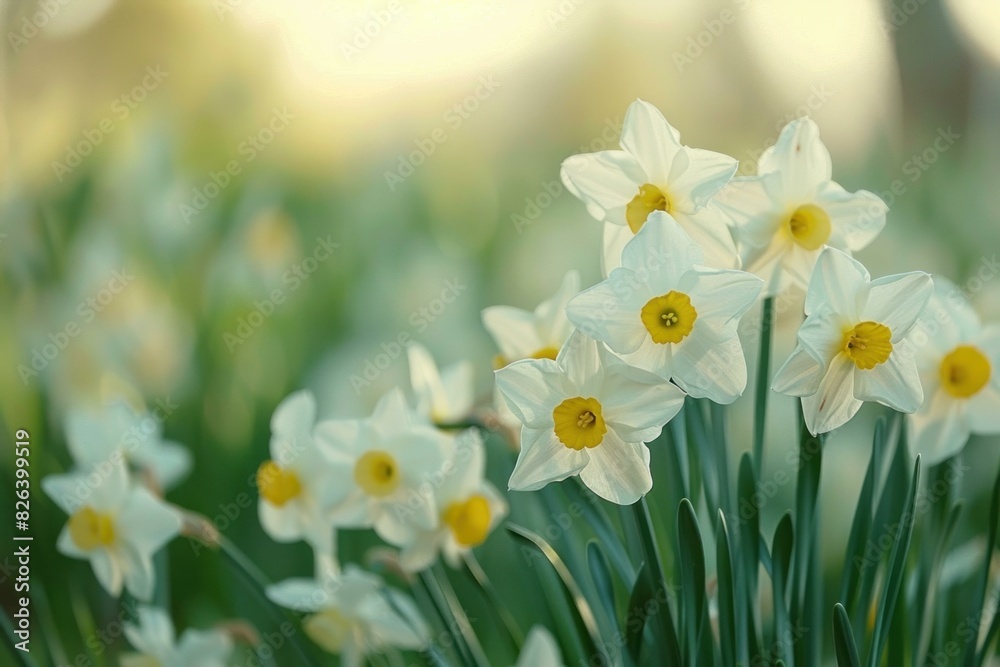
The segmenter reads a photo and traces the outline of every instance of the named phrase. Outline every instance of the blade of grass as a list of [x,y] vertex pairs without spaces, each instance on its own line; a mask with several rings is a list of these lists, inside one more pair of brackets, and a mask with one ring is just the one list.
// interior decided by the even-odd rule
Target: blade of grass
[[703,630],[702,618],[706,610],[705,591],[705,567],[703,545],[694,509],[689,500],[683,498],[678,509],[678,561],[680,565],[682,607],[681,626],[685,628],[684,654],[689,665],[696,667],[702,659],[699,648]]
[[[740,521],[738,534],[739,538],[737,553],[740,557],[737,584],[742,590],[742,597],[745,604],[744,622],[738,624],[738,643],[744,664],[749,664],[752,656],[758,655],[760,651],[760,626],[757,593],[759,563],[761,549],[760,544],[759,509],[754,502],[756,491],[756,479],[751,455],[745,452],[740,462],[738,477],[738,505],[741,509],[739,516]],[[742,508],[746,508],[749,516],[745,516]]]
[[659,551],[655,540],[648,506],[644,497],[631,506],[635,523],[640,539],[643,557],[649,579],[647,586],[655,597],[651,598],[660,601],[661,612],[656,615],[656,629],[654,633],[660,654],[665,656],[669,665],[682,665],[679,643],[669,604],[669,587],[663,571]]
[[[791,620],[794,627],[816,627],[815,609],[821,601],[809,594],[810,582],[815,586],[819,582],[812,581],[811,572],[818,564],[817,536],[818,532],[817,501],[821,476],[823,435],[813,436],[808,432],[800,404],[799,415],[799,427],[800,439],[795,509],[796,522],[791,591]],[[807,634],[794,645],[795,663],[799,665],[812,664],[819,642],[819,633],[812,632]]]
[[488,667],[489,662],[475,633],[472,628],[472,624],[460,602],[440,562],[438,562],[430,569],[431,577],[438,590],[441,594],[451,616],[455,621],[462,639],[468,648],[475,664],[481,667]]
[[786,650],[785,643],[782,639],[786,634],[791,637],[791,624],[786,592],[789,581],[794,545],[794,533],[791,514],[786,512],[778,523],[772,543],[772,578],[773,604],[775,613],[773,646],[777,649],[777,657],[785,661],[789,665],[794,665],[792,654]]
[[[726,412],[724,406],[703,399],[708,402],[712,426],[711,430],[715,453],[719,484],[719,502],[729,517],[735,516],[735,509],[732,504],[730,485]],[[699,408],[698,412],[703,418],[703,411]]]
[[506,630],[516,650],[520,651],[523,645],[525,636],[509,608],[504,602],[498,592],[472,552],[468,550],[463,558],[466,570],[475,581],[477,585],[489,602],[491,607],[500,619]]
[[612,580],[606,555],[598,542],[592,540],[587,543],[587,560],[592,580],[607,621],[605,625],[615,628],[617,616],[614,586]]
[[702,479],[702,486],[709,511],[713,513],[719,509],[720,487],[716,457],[712,443],[704,429],[703,417],[700,406],[694,398],[686,397],[683,416],[688,436],[688,442],[693,444],[696,452]]
[[854,638],[851,623],[843,604],[837,603],[834,608],[834,642],[838,667],[862,667]]
[[930,567],[926,588],[926,595],[923,606],[923,612],[916,637],[915,658],[921,660],[927,655],[930,645],[936,608],[936,602],[937,590],[943,565],[949,549],[950,541],[962,508],[962,502],[957,502],[951,509],[945,522],[943,531],[937,538],[937,545]]
[[718,602],[718,620],[720,653],[723,665],[736,665],[737,646],[736,617],[735,610],[738,605],[733,574],[729,535],[724,512],[720,509],[718,513],[718,523],[716,533],[716,555],[718,586],[717,598]]
[[752,449],[756,475],[759,480],[762,468],[767,401],[770,390],[770,364],[774,308],[773,297],[765,297],[762,306],[758,362],[755,392],[755,399]]
[[[996,547],[998,524],[1000,520],[1000,472],[998,472],[992,495],[990,509],[988,536],[982,574],[975,590],[974,597],[975,608],[971,612],[978,618],[984,608],[986,592],[988,587],[990,570],[992,562],[992,557]],[[970,641],[963,661],[966,667],[972,667],[975,663],[976,641]],[[979,663],[981,666],[986,656],[981,654]],[[986,644],[983,653],[988,648]]]

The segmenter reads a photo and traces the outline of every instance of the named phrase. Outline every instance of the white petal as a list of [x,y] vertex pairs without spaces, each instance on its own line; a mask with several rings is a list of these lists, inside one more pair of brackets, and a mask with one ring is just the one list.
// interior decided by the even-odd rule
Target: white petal
[[858,262],[846,254],[828,246],[820,254],[811,276],[805,302],[805,315],[823,312],[837,313],[854,322],[859,321],[859,298],[870,279],[868,271]]
[[602,152],[572,156],[563,162],[561,168],[561,177],[568,191],[585,203],[590,214],[598,220],[606,220],[611,210],[627,205],[629,201],[638,194],[639,186],[647,182],[638,163],[634,157],[623,151],[604,151]]
[[403,549],[400,555],[400,565],[405,572],[416,573],[428,568],[435,562],[439,554],[443,532],[438,530],[423,533]]
[[735,335],[740,318],[755,302],[761,293],[764,282],[758,277],[744,271],[695,269],[689,276],[694,279],[689,292],[697,311],[697,317],[703,324],[710,323],[712,330],[721,335]]
[[776,373],[772,383],[772,390],[782,394],[801,397],[815,394],[819,389],[826,366],[820,362],[801,345],[798,345],[783,366]]
[[696,264],[703,263],[703,250],[682,227],[676,219],[661,211],[654,211],[649,216],[643,226],[622,251],[621,265],[633,271],[649,285],[674,283],[688,270]]
[[534,315],[528,311],[506,306],[496,306],[487,308],[482,311],[482,318],[484,326],[491,336],[499,349],[505,363],[509,363],[529,356],[544,346],[537,333]]
[[682,149],[679,140],[679,134],[666,120],[658,109],[651,104],[642,100],[636,100],[629,107],[624,120],[621,139],[621,147],[635,157],[644,170],[647,181],[658,185],[667,183],[676,156]]
[[441,408],[446,402],[445,391],[437,366],[429,352],[423,345],[414,342],[407,346],[407,354],[411,384],[421,409],[430,412]]
[[807,428],[814,435],[828,432],[844,424],[854,416],[862,405],[862,401],[856,398],[854,390],[855,364],[844,355],[840,355],[831,362],[821,382],[819,389],[814,395],[803,397],[801,401]]
[[126,589],[139,600],[150,601],[153,594],[155,583],[155,576],[152,559],[148,554],[140,552],[133,548],[126,546],[122,553],[122,559],[124,566],[124,581]]
[[566,308],[568,301],[580,292],[580,276],[577,271],[572,270],[567,272],[558,290],[553,296],[539,304],[534,313],[537,331],[543,347],[548,346],[561,347],[572,332],[573,328],[566,316]]
[[909,432],[908,436],[909,450],[912,456],[921,455],[928,466],[940,463],[960,452],[970,437],[970,431],[962,401],[952,398],[944,391],[938,391],[921,410],[908,416]]
[[995,363],[992,370],[994,377],[990,383],[968,401],[966,412],[972,432],[984,435],[994,435],[1000,433],[1000,381],[995,377],[1000,370]]
[[59,552],[67,556],[75,558],[88,558],[88,553],[79,548],[73,540],[69,531],[68,523],[62,529],[57,540],[57,548]]
[[193,462],[191,453],[184,445],[170,441],[163,441],[154,446],[145,448],[141,453],[137,452],[131,457],[135,464],[151,473],[161,488],[166,489],[172,488],[190,472]]
[[178,513],[156,498],[146,488],[136,487],[131,493],[125,505],[117,517],[116,525],[120,529],[123,538],[143,554],[152,554],[179,533],[182,523]]
[[232,643],[228,636],[218,631],[204,631],[189,629],[183,633],[178,644],[178,657],[185,664],[200,667],[224,667],[232,650]]
[[832,164],[829,152],[820,139],[819,129],[815,122],[805,116],[792,121],[783,128],[772,151],[762,155],[758,163],[758,173],[764,174],[776,171],[781,172],[783,179],[783,192],[786,200],[792,203],[810,200],[819,188],[832,178]]
[[316,399],[309,390],[300,390],[286,397],[277,407],[272,415],[270,427],[273,434],[282,438],[293,439],[311,431],[316,419]]
[[90,562],[98,581],[112,597],[118,597],[121,593],[124,581],[122,567],[117,558],[112,557],[111,553],[104,549],[97,549],[89,552]]
[[618,435],[627,442],[648,442],[656,437],[664,425],[677,415],[684,403],[684,393],[675,386],[656,375],[627,365],[619,360],[617,364],[608,364],[608,373],[601,388],[601,401],[605,419]]
[[[551,422],[551,410],[558,401],[568,396],[571,390],[563,372],[555,361],[548,359],[518,361],[495,372],[497,389],[520,422],[534,429]],[[562,398],[553,398],[558,395]]]
[[682,149],[688,157],[686,168],[679,175],[675,173],[667,185],[671,195],[696,208],[705,207],[713,197],[730,182],[738,168],[738,162],[730,156],[708,150],[686,147]]
[[718,194],[712,201],[733,221],[734,235],[740,244],[755,247],[762,247],[770,243],[776,232],[781,212],[770,197],[764,186],[764,180],[771,177],[756,176],[758,177],[736,177],[725,187]]
[[708,205],[693,212],[675,212],[675,218],[683,230],[701,250],[703,257],[701,263],[714,268],[731,269],[740,268],[740,259],[730,227],[730,220],[716,204],[710,202]]
[[933,283],[929,274],[922,272],[913,272],[904,274],[889,276],[873,281],[869,288],[867,302],[859,316],[864,321],[874,321],[885,325],[891,330],[893,344],[902,339],[910,330],[925,307],[933,292]]
[[[361,607],[362,615],[369,624],[369,628],[376,642],[401,648],[418,649],[424,645],[426,633],[419,613],[408,598],[388,588],[382,595],[374,595],[362,602]],[[402,606],[408,610],[405,618],[395,608]],[[421,624],[416,630],[414,627],[414,622]],[[384,596],[391,596],[392,604]]]
[[627,443],[621,440],[613,430],[609,430],[601,444],[589,450],[590,460],[580,473],[580,480],[597,495],[611,502],[621,505],[628,505],[635,502],[652,488],[652,481],[649,468],[649,455],[645,445],[641,443]]
[[75,473],[69,474],[55,474],[44,477],[41,482],[41,487],[57,506],[67,514],[71,515],[79,509],[85,506],[90,494],[90,489],[85,480],[85,476]]
[[67,417],[65,425],[67,447],[75,463],[84,468],[88,468],[92,465],[109,459],[112,452],[117,448],[121,433],[111,433],[107,427],[106,416],[83,410],[74,410]]
[[609,279],[582,292],[567,304],[566,311],[570,321],[584,334],[606,343],[618,353],[633,353],[642,343],[647,334],[638,315],[642,305],[636,306],[632,302],[642,288],[638,277],[631,270],[620,267],[611,272]]
[[844,320],[839,316],[831,312],[808,316],[798,331],[797,338],[800,346],[817,361],[826,366],[835,356],[841,352],[844,342]]
[[124,503],[128,495],[130,487],[130,477],[124,456],[116,453],[108,460],[100,463],[87,470],[87,486],[92,490],[91,497],[85,502],[96,510],[107,511],[117,510]]
[[551,428],[546,430],[535,430],[524,427],[521,434],[521,448],[516,464],[509,481],[509,490],[530,491],[539,489],[551,482],[560,481],[578,473],[588,464],[589,456],[586,452],[574,450],[563,445],[557,438]]
[[[598,373],[601,367],[601,361],[599,351],[601,344],[577,330],[567,339],[556,358],[556,362],[572,385],[579,387],[585,384]],[[546,403],[544,407],[551,407]]]
[[269,537],[279,542],[292,542],[302,539],[302,532],[298,515],[301,511],[296,501],[291,501],[280,508],[261,498],[258,505],[258,516],[261,526]]
[[602,253],[601,257],[602,275],[607,277],[612,270],[622,265],[622,256],[625,247],[635,236],[628,225],[616,224],[608,222],[603,225],[602,236]]
[[665,380],[671,379],[675,373],[675,365],[673,360],[674,350],[677,346],[672,344],[656,344],[651,337],[646,336],[642,344],[635,352],[623,355],[622,358],[630,365],[640,369],[654,373]]
[[544,626],[536,625],[531,628],[524,644],[515,667],[559,667],[563,665],[558,645],[548,630]]
[[734,336],[726,340],[718,341],[704,337],[697,337],[692,335],[676,346],[673,355],[674,371],[672,377],[684,391],[697,398],[707,398],[717,403],[728,404],[736,400],[744,391],[747,381],[747,370],[743,350],[738,337]]
[[266,594],[269,599],[280,606],[289,609],[302,612],[314,612],[330,605],[332,596],[321,585],[312,579],[295,578],[285,580],[270,586],[266,589]]
[[793,242],[788,238],[781,234],[773,236],[771,242],[760,248],[749,247],[744,249],[743,260],[744,269],[763,279],[765,284],[762,296],[775,296],[789,288],[792,283],[804,290],[808,284],[808,278],[813,266],[809,264],[809,270],[801,281],[795,279],[795,273],[791,277],[784,275],[783,268],[787,257],[792,250]]
[[839,185],[831,181],[825,185],[816,202],[827,214],[830,218],[832,229],[830,245],[841,246],[853,252],[860,250],[869,245],[885,226],[888,207],[876,194],[863,190],[850,194]]

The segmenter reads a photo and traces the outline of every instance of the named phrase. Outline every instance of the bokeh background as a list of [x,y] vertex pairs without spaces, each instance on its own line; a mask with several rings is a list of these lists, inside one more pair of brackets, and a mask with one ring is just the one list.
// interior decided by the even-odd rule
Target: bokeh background
[[[119,639],[101,657],[85,652],[88,634],[119,614],[121,607],[98,588],[86,564],[57,555],[52,545],[64,518],[37,489],[41,477],[69,466],[61,425],[68,408],[125,398],[136,406],[169,406],[165,434],[191,447],[196,467],[170,500],[217,518],[240,492],[256,494],[248,480],[266,454],[270,413],[294,389],[312,387],[326,416],[365,415],[383,391],[408,382],[399,336],[423,342],[444,363],[473,360],[483,406],[490,403],[494,347],[479,322],[480,309],[498,303],[530,308],[555,290],[567,269],[580,269],[586,286],[599,280],[600,226],[559,183],[559,163],[571,154],[615,148],[626,108],[637,96],[655,103],[689,144],[734,155],[747,175],[786,121],[807,113],[817,121],[834,158],[834,178],[847,188],[879,192],[892,207],[886,231],[859,256],[875,276],[918,268],[947,276],[965,289],[985,319],[1000,320],[1000,7],[985,0],[808,1],[794,0],[374,0],[3,0],[0,84],[0,407],[9,445],[17,428],[31,432],[36,576],[45,586],[49,608],[38,627],[59,637],[44,643],[99,663],[123,647]],[[265,631],[268,623],[214,555],[196,554],[184,539],[169,546],[173,614],[179,625],[208,625],[230,617],[248,618]],[[854,503],[867,458],[873,408],[829,439],[822,486],[825,568],[835,579],[850,519],[837,503]],[[274,579],[310,573],[310,556],[304,545],[275,545],[262,533],[254,505],[225,520],[224,530]],[[958,538],[973,550],[982,531],[983,506],[1000,453],[997,439],[974,438],[966,450],[961,492],[971,504]],[[484,568],[509,585],[510,604],[525,620],[546,622],[546,611],[531,599],[533,576],[505,535],[495,535],[482,551]],[[794,446],[792,400],[773,397],[764,477],[784,465]],[[470,616],[483,618],[483,640],[498,665],[514,661],[491,629],[485,604],[470,593]],[[794,302],[780,318],[775,358],[788,353],[799,318]],[[749,406],[734,407],[732,457],[749,448]],[[538,528],[555,521],[547,510],[515,499],[515,517]],[[764,514],[767,535],[793,498],[793,488],[780,488]],[[511,464],[499,439],[492,444],[491,475],[502,489]],[[344,559],[363,560],[373,540],[361,534],[343,538]],[[5,497],[12,496],[12,453],[0,457]],[[117,272],[126,277],[124,288],[94,305]],[[11,607],[10,571],[3,569],[3,605]],[[80,330],[62,346],[55,341],[74,323]],[[7,518],[0,521],[0,544],[10,543]],[[234,657],[246,665],[252,654],[242,648]],[[442,293],[457,295],[440,309]]]

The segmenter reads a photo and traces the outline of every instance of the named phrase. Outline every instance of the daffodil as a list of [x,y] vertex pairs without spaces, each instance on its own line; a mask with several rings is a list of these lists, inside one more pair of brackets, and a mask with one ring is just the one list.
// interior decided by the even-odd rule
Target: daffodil
[[606,273],[619,265],[622,248],[643,226],[653,211],[664,211],[674,217],[684,229],[704,250],[706,264],[720,268],[737,268],[739,257],[729,228],[730,220],[711,199],[733,178],[738,166],[737,160],[723,154],[681,145],[679,134],[652,104],[638,99],[630,105],[624,121],[620,143],[622,149],[572,156],[562,163],[562,179],[568,190],[584,202],[593,218],[604,221],[604,268]]
[[406,540],[413,530],[433,530],[438,524],[439,518],[433,501],[432,482],[440,474],[452,448],[451,437],[437,430],[416,415],[399,389],[394,389],[382,398],[368,420],[333,420],[321,422],[319,429],[325,440],[332,443],[349,462],[349,478],[343,486],[347,493],[335,512],[335,525],[342,527],[372,527],[386,541],[397,544]]
[[417,400],[417,411],[427,416],[431,423],[442,424],[458,422],[467,418],[473,407],[474,399],[472,365],[464,360],[440,371],[433,358],[425,347],[417,343],[411,343],[407,348],[411,385]]
[[774,378],[773,389],[780,393],[801,397],[806,426],[812,434],[825,433],[843,425],[855,415],[864,401],[875,401],[901,412],[912,413],[920,407],[923,396],[910,333],[934,290],[930,276],[920,271],[885,277],[872,281],[867,270],[858,262],[839,250],[827,248],[820,256],[808,287],[805,303],[806,318],[798,332],[798,343],[792,354]]
[[401,554],[401,565],[405,571],[416,572],[431,566],[441,552],[450,566],[457,566],[462,554],[483,543],[507,513],[507,503],[492,484],[485,479],[485,451],[479,432],[470,428],[457,436],[452,456],[442,469],[441,479],[435,484],[433,501],[439,513],[440,520],[437,527],[431,530],[415,530],[413,535],[407,539]]
[[280,542],[308,541],[319,557],[328,558],[335,554],[334,534],[332,524],[334,510],[346,495],[351,474],[351,462],[331,443],[319,436],[316,424],[316,401],[311,392],[304,390],[290,395],[276,408],[271,420],[270,458],[259,466],[256,476],[259,498],[258,512],[261,525],[272,538]]
[[567,341],[556,360],[523,360],[496,371],[497,389],[522,424],[520,453],[509,482],[510,490],[530,491],[574,475],[602,498],[622,505],[634,503],[652,487],[648,449],[644,443],[653,440],[682,407],[685,394],[657,375],[629,366],[609,352],[599,343],[576,331]]
[[536,625],[531,628],[522,648],[515,667],[562,667],[564,663],[557,643],[552,635],[544,626]]
[[178,640],[173,624],[165,611],[150,607],[140,607],[138,611],[138,624],[127,623],[124,627],[124,633],[135,652],[125,653],[120,660],[121,667],[227,667],[233,643],[228,636],[220,631],[187,629]]
[[173,487],[190,472],[192,460],[190,452],[182,444],[162,439],[162,419],[151,413],[137,413],[121,402],[102,411],[86,410],[74,410],[67,416],[65,426],[67,443],[70,453],[77,465],[86,468],[109,461],[116,456],[122,456],[144,476],[148,475],[156,490],[167,490]]
[[851,194],[833,180],[830,153],[820,139],[818,126],[811,119],[803,117],[795,120],[784,127],[775,144],[759,157],[757,177],[737,177],[720,194],[717,201],[734,222],[734,230],[742,255],[744,268],[766,280],[765,295],[774,295],[793,286],[806,287],[815,264],[824,247],[830,246],[850,254],[867,246],[884,227],[888,206],[873,193],[861,190]]
[[611,271],[607,280],[581,293],[567,305],[568,318],[584,333],[603,342],[629,364],[656,374],[665,380],[671,380],[693,397],[706,397],[718,403],[731,403],[743,392],[747,381],[746,363],[737,332],[740,318],[758,297],[763,281],[747,272],[701,267],[702,250],[667,213],[655,212],[622,251],[622,266]]
[[573,329],[565,314],[565,307],[569,300],[580,291],[580,277],[577,271],[568,271],[558,291],[531,311],[508,306],[495,306],[484,309],[482,313],[483,324],[500,350],[496,366],[501,367],[519,359],[535,358],[554,359]]
[[182,526],[179,514],[154,496],[148,489],[132,482],[123,459],[117,457],[114,461],[75,472],[49,476],[42,480],[42,488],[70,518],[58,537],[57,547],[61,553],[70,557],[89,560],[99,582],[112,596],[119,596],[124,587],[139,600],[147,600],[151,597],[155,580],[152,555],[177,534]]
[[390,647],[415,650],[423,648],[428,642],[429,629],[410,598],[388,587],[376,576],[362,571],[355,566],[349,564],[339,577],[319,581],[308,579],[290,579],[271,586],[267,590],[268,597],[278,605],[308,614],[302,625],[307,636],[328,653],[339,654],[343,667],[359,667],[364,664],[364,656]]
[[916,358],[924,393],[924,401],[917,412],[909,416],[909,443],[914,454],[921,454],[929,464],[938,463],[960,452],[972,434],[1000,434],[1000,345],[1000,328],[995,325],[985,328],[959,288],[941,277],[934,276],[935,290],[927,308],[917,322],[913,336]]

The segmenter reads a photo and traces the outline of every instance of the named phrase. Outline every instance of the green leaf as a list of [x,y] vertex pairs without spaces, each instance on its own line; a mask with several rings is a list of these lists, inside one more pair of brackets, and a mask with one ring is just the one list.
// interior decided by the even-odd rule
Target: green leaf
[[697,520],[694,509],[688,499],[682,499],[678,511],[678,551],[681,579],[681,593],[683,604],[683,613],[681,617],[681,625],[686,629],[685,652],[689,664],[693,666],[698,664],[698,649],[703,629],[702,618],[707,609],[705,598],[705,567],[703,545]]
[[834,642],[838,667],[861,667],[861,664],[850,621],[843,604],[837,603],[834,608]]
[[[901,514],[895,530],[895,535],[889,561],[889,567],[886,576],[874,629],[868,663],[869,667],[877,667],[886,643],[888,629],[892,619],[897,599],[905,572],[906,561],[913,530],[916,497],[919,486],[920,457],[917,456],[909,486],[905,508]],[[900,443],[899,447],[904,447],[906,443]]]
[[706,502],[711,512],[716,511],[720,506],[720,484],[717,457],[713,443],[706,431],[701,406],[692,397],[686,397],[682,415],[686,424],[689,443],[693,443],[701,473],[702,483]]
[[758,479],[763,463],[763,456],[767,402],[770,391],[770,362],[772,342],[773,317],[774,311],[773,297],[766,297],[763,302],[759,335],[759,348],[758,365],[756,378],[752,450]]
[[627,611],[624,621],[626,646],[629,654],[635,664],[640,664],[641,643],[647,617],[643,611],[650,602],[656,599],[656,592],[652,584],[653,580],[650,574],[650,569],[647,563],[643,562],[640,567],[629,597]]
[[790,635],[791,624],[786,592],[790,574],[794,544],[794,534],[791,514],[786,512],[778,523],[772,543],[772,575],[773,603],[775,612],[774,635],[773,645],[777,650],[778,657],[785,660],[789,666],[793,664],[793,656],[787,652],[782,637]]
[[[808,431],[800,407],[799,416],[800,444],[796,494],[795,531],[796,536],[793,553],[793,566],[791,586],[791,622],[794,627],[818,627],[821,622],[821,595],[818,577],[814,575],[814,570],[818,570],[818,524],[816,508],[821,474],[824,435],[812,436]],[[794,645],[795,662],[799,665],[817,664],[820,645],[818,633],[808,633]]]
[[[749,664],[752,656],[760,654],[759,644],[760,628],[757,592],[760,546],[759,510],[753,501],[756,490],[756,477],[751,455],[745,452],[741,459],[738,474],[737,489],[740,525],[738,533],[740,542],[737,551],[740,557],[737,581],[742,591],[741,596],[745,604],[743,617],[744,622],[738,624],[738,643],[743,664]],[[744,516],[743,508],[747,508],[749,516]]]
[[718,586],[718,619],[720,651],[723,665],[736,665],[736,652],[737,639],[735,610],[737,605],[737,600],[732,567],[732,557],[728,529],[723,511],[719,510],[716,534],[716,555]]
[[659,654],[671,665],[681,665],[681,657],[679,644],[669,602],[669,586],[663,572],[659,551],[655,541],[649,510],[645,496],[631,506],[635,523],[640,539],[644,561],[646,565],[648,581],[644,586],[649,589],[651,597],[646,600],[654,600],[658,605],[659,613],[653,614],[656,624],[653,634]]
[[599,497],[583,485],[578,477],[573,477],[573,484],[563,485],[569,497],[578,504],[590,527],[594,532],[600,543],[606,550],[610,561],[621,580],[625,585],[634,580],[635,570],[629,558],[620,534],[612,525],[608,516],[601,505]]
[[[985,597],[989,581],[990,568],[992,563],[992,557],[996,547],[998,527],[998,520],[1000,520],[1000,471],[994,485],[990,508],[989,526],[986,550],[981,578],[978,583],[974,597],[976,606],[971,612],[977,619],[984,609]],[[972,641],[967,648],[965,658],[965,666],[970,667],[974,664],[973,660],[976,652],[976,642]],[[989,643],[984,646],[979,659],[979,665],[984,664]]]
[[916,639],[916,656],[926,656],[929,649],[933,629],[932,627],[935,615],[937,590],[944,562],[948,552],[950,541],[962,508],[962,503],[958,502],[951,509],[946,520],[943,532],[937,537],[937,547],[934,551],[934,556],[930,568],[926,589],[926,597],[923,603],[923,612]]
[[612,628],[617,632],[617,615],[614,586],[612,581],[607,558],[600,544],[594,540],[590,540],[587,545],[587,561],[593,583],[606,620],[605,626]]

